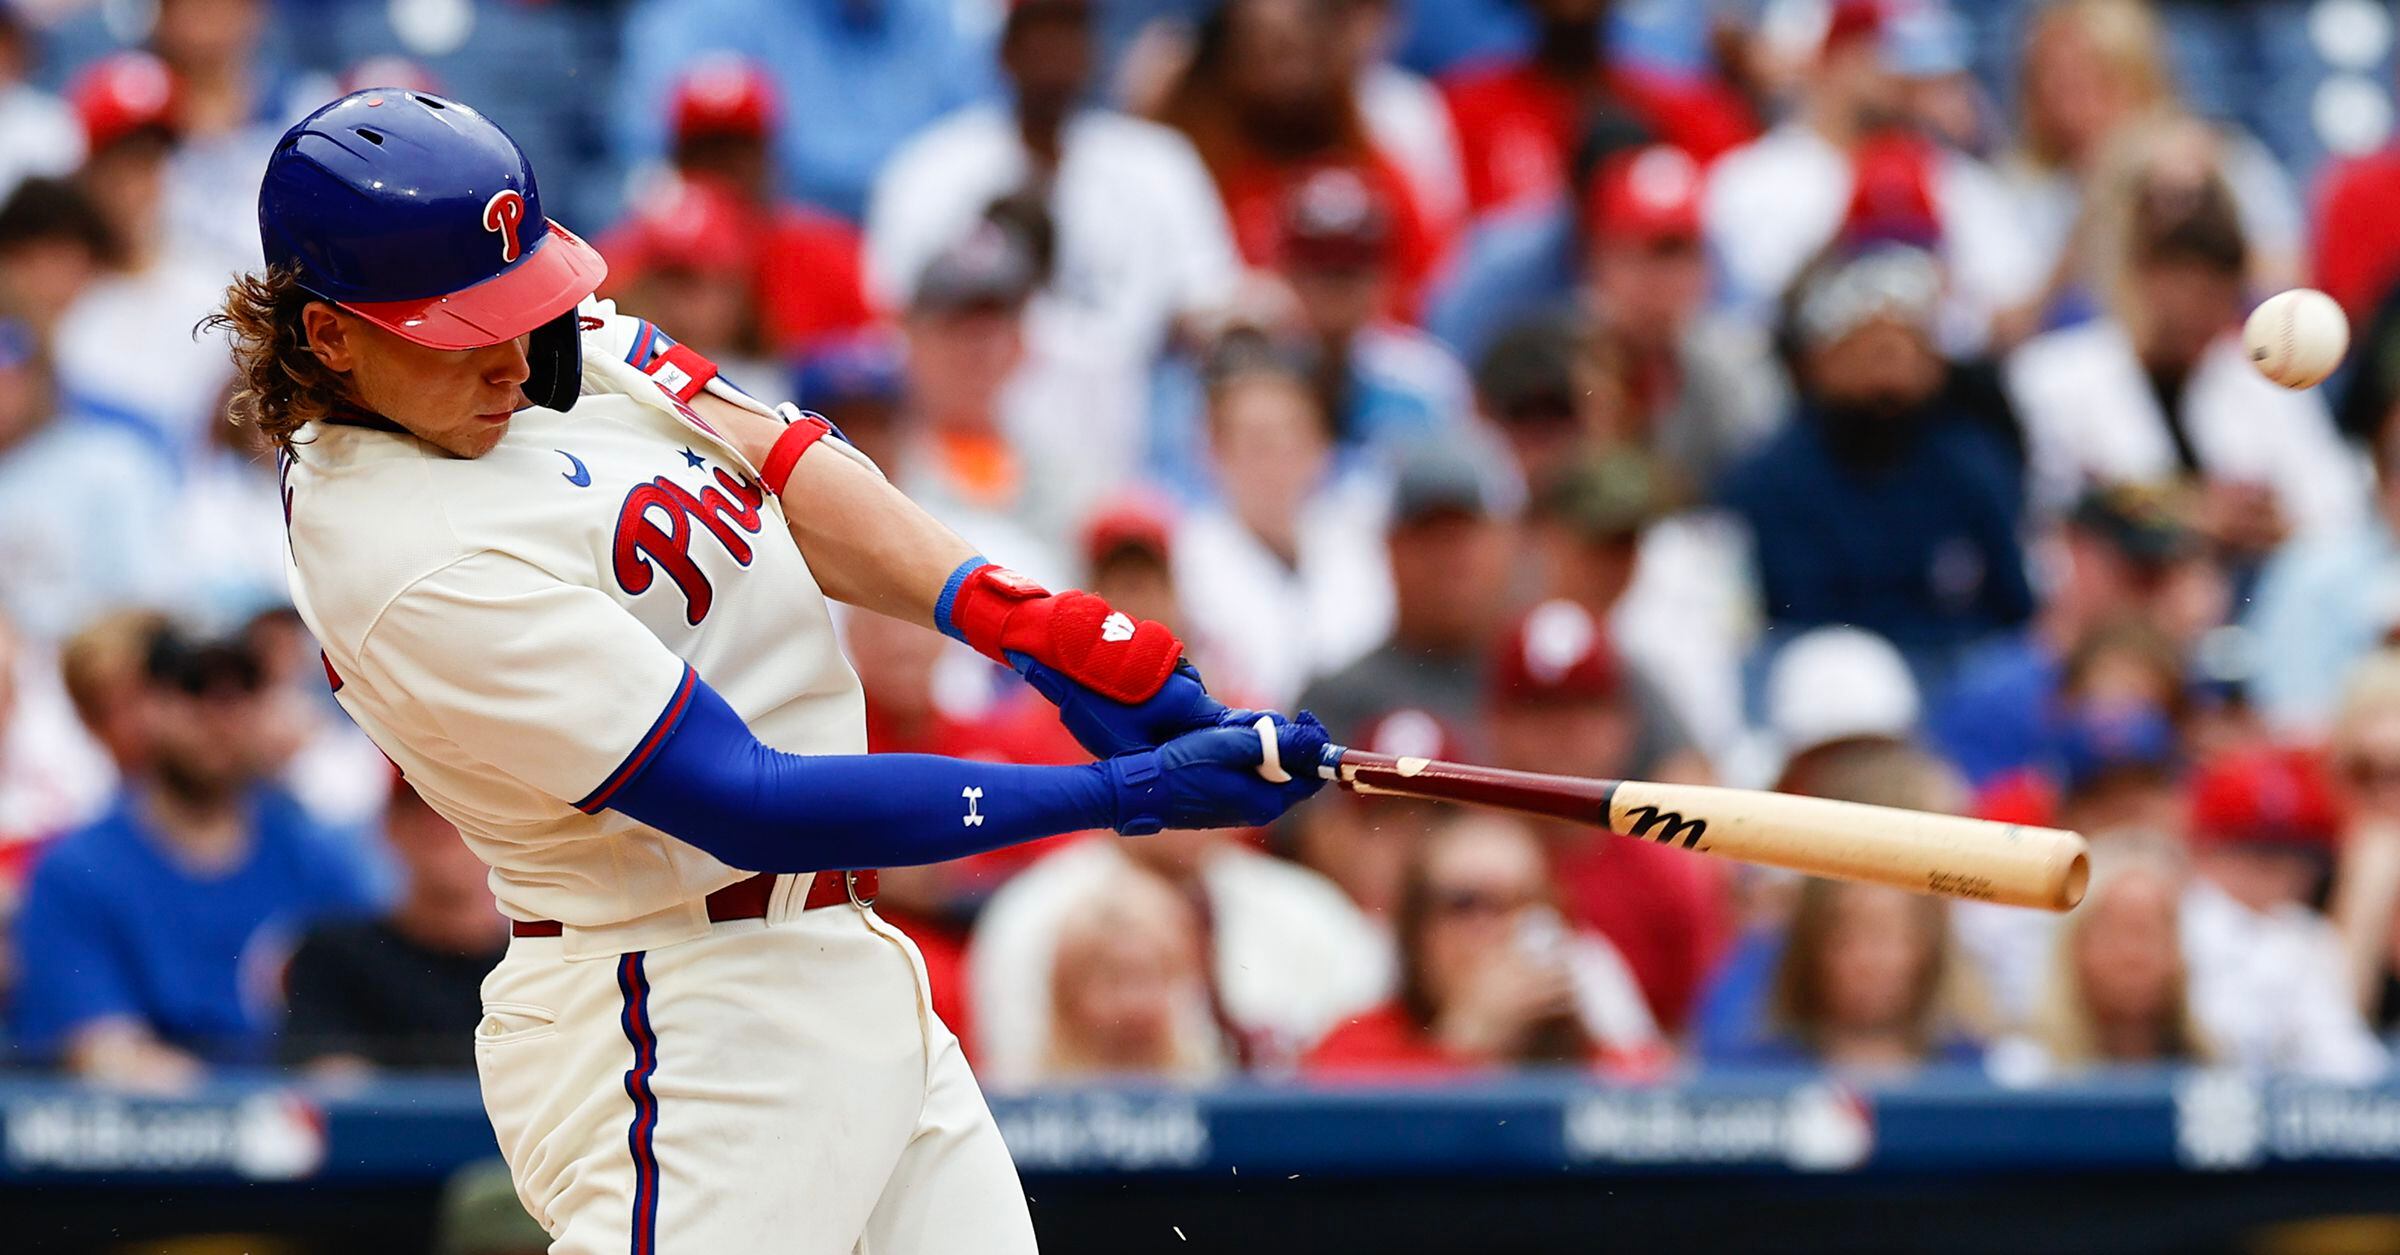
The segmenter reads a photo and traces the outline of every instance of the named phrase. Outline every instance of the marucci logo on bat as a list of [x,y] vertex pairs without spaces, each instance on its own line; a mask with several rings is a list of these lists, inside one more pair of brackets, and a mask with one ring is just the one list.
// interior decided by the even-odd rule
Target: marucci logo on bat
[[1680,813],[1646,805],[1630,808],[1625,812],[1630,822],[1625,835],[1653,840],[1661,844],[1675,845],[1679,836],[1683,848],[1694,849],[1705,835],[1708,824],[1704,818],[1687,819]]

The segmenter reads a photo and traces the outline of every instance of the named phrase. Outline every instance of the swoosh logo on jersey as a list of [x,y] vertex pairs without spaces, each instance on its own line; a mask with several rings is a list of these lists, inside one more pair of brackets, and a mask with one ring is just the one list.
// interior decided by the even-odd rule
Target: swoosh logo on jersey
[[588,487],[592,483],[587,467],[577,456],[562,450],[553,450],[566,458],[572,466],[572,472],[562,473],[562,477],[577,487]]

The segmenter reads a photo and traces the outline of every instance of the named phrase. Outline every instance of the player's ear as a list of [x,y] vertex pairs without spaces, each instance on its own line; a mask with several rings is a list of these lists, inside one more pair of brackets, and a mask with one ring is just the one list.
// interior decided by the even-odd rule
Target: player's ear
[[327,369],[337,373],[348,373],[354,366],[355,349],[349,334],[351,328],[335,307],[325,302],[310,302],[301,309],[302,330],[307,347]]

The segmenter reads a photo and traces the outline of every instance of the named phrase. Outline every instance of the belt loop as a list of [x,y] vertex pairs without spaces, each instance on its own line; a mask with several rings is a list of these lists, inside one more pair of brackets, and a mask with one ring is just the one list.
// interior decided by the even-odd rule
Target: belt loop
[[859,894],[857,886],[858,871],[845,869],[842,873],[845,891],[851,904],[855,907],[862,909],[870,908],[876,899],[872,896],[862,899]]

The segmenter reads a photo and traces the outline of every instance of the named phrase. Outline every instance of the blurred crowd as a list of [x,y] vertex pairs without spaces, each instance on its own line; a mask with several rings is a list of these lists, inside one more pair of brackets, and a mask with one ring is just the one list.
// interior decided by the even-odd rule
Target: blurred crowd
[[[609,257],[608,295],[713,359],[751,392],[826,412],[901,486],[1001,562],[1172,626],[1229,703],[1315,710],[1348,745],[1578,775],[1718,783],[2076,828],[2094,841],[2090,897],[2066,918],[1767,873],[1567,824],[1331,792],[1267,831],[1076,837],[883,877],[880,909],[921,941],[934,1000],[996,1088],[1115,1076],[1445,1080],[1543,1064],[1639,1082],[1723,1067],[1827,1068],[1866,1078],[1961,1067],[2024,1084],[2116,1066],[2211,1064],[2350,1081],[2384,1075],[2400,1025],[2400,152],[2390,146],[2392,10],[2369,0],[1694,0],[645,0],[623,4],[0,0],[0,917],[0,1032],[14,1061],[154,1089],[258,1065],[342,1072],[471,1066],[478,982],[507,941],[478,863],[340,713],[284,589],[275,466],[226,415],[226,346],[194,326],[256,254],[254,188],[276,134],[346,85],[454,92],[525,139],[556,210]],[[868,696],[871,747],[1042,763],[1077,755],[1044,702],[933,631],[855,612],[841,626]],[[2336,296],[2359,331],[2350,368],[2324,390],[2286,392],[2249,368],[2234,331],[2259,296],[2305,281]]]

